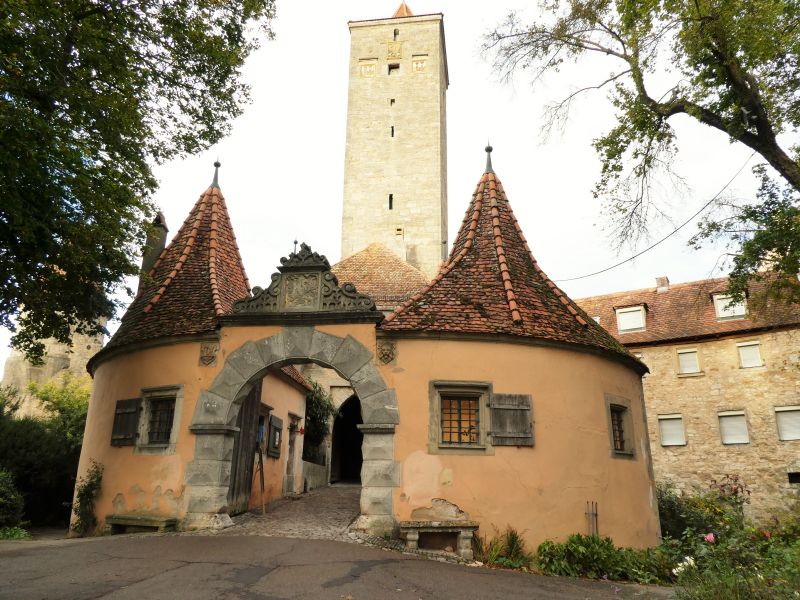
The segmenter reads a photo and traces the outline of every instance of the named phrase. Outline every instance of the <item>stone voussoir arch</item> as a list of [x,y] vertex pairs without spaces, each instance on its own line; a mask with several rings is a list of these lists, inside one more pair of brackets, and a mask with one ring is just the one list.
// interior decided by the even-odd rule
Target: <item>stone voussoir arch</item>
[[359,527],[380,535],[395,528],[392,501],[393,490],[399,485],[400,468],[394,457],[394,434],[399,415],[395,391],[388,388],[375,366],[372,352],[351,336],[341,337],[319,331],[314,326],[286,326],[274,335],[246,343],[228,355],[222,368],[210,387],[200,392],[190,427],[196,437],[195,454],[186,471],[185,480],[188,496],[186,527],[193,528],[211,525],[216,514],[226,512],[237,417],[242,402],[258,379],[264,376],[269,368],[295,363],[312,362],[332,369],[350,382],[361,403],[363,425],[359,426],[363,434],[362,451],[363,456]]

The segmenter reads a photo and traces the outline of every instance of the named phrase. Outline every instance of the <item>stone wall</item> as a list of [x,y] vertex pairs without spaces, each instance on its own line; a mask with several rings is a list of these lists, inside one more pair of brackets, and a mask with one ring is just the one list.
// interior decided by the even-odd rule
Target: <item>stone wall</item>
[[431,278],[435,276],[447,250],[446,127],[445,94],[447,86],[447,71],[441,15],[350,23],[351,45],[342,235],[342,256],[347,257],[374,242],[380,242]]
[[[764,519],[800,497],[800,485],[788,483],[787,472],[800,472],[800,441],[779,441],[774,407],[800,404],[800,329],[730,337],[703,342],[629,348],[639,354],[652,372],[644,378],[644,390],[656,481],[672,480],[682,489],[697,487],[708,489],[709,481],[727,474],[739,474],[752,491],[751,502],[747,510],[755,519]],[[724,445],[721,441],[718,412],[744,410],[749,434],[749,443]],[[657,416],[677,413],[683,416],[686,444],[682,446],[661,446]],[[759,341],[763,367],[740,368],[737,342]],[[697,348],[701,372],[691,376],[678,374],[677,352],[679,348]]]

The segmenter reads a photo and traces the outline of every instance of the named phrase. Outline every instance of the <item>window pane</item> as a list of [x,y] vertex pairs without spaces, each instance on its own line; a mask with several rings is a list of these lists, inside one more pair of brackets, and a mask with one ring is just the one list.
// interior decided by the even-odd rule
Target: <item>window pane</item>
[[624,428],[624,417],[626,408],[618,405],[611,405],[610,410],[613,442],[615,452],[625,452],[626,448],[626,442]]
[[733,304],[728,306],[730,300],[729,296],[721,295],[715,295],[714,299],[716,314],[718,318],[744,317],[746,313],[746,305],[745,301]]
[[618,310],[617,312],[618,330],[623,331],[644,328],[643,309],[638,307],[632,310]]
[[659,424],[661,444],[663,446],[686,445],[683,422],[681,417],[671,417],[669,418],[659,418]]
[[453,444],[474,444],[479,443],[479,397],[472,397],[441,396],[441,437],[442,443]]
[[679,373],[694,373],[699,372],[699,365],[696,351],[678,352],[679,364]]
[[776,412],[776,416],[779,434],[779,439],[784,440],[800,440],[800,408],[793,410],[784,410]]
[[745,416],[744,414],[739,415],[719,415],[721,439],[723,444],[734,444],[749,443],[749,438]]
[[745,345],[739,346],[740,364],[742,368],[758,367],[762,366],[762,362],[760,352],[760,348],[759,344],[751,344],[749,345]]
[[148,435],[148,443],[155,444],[165,444],[169,443],[171,434],[174,414],[175,398],[159,398],[150,400],[150,413]]

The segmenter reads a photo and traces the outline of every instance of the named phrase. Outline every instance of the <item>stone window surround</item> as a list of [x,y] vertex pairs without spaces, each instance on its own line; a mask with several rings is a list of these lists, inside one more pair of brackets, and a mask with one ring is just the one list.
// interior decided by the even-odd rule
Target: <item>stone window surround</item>
[[[736,343],[738,364],[740,369],[752,369],[763,368],[765,364],[761,350],[761,343],[759,339],[754,339]],[[740,348],[750,346],[758,346],[760,365],[746,366],[742,365],[742,360]]]
[[[141,393],[142,399],[137,440],[134,449],[134,454],[151,455],[169,455],[174,454],[179,435],[179,425],[181,418],[184,393],[184,385],[171,385],[146,388],[142,388]],[[175,397],[175,403],[169,444],[149,444],[148,435],[150,415],[150,400],[154,399]]]
[[[676,368],[677,376],[681,378],[699,377],[705,375],[698,346],[685,346],[677,347],[675,353]],[[680,354],[695,352],[698,370],[693,372],[682,372],[680,364]]]
[[[604,396],[609,440],[609,449],[611,458],[615,458],[636,460],[635,443],[636,438],[631,409],[631,400],[620,396],[606,393]],[[623,413],[623,426],[624,438],[630,442],[627,446],[626,450],[622,451],[615,450],[612,420],[612,406],[621,407],[625,409]]]
[[[682,413],[671,413],[669,414],[658,414],[657,419],[659,426],[659,439],[661,447],[667,448],[684,447],[688,444],[686,436],[685,424],[683,418]],[[661,420],[680,420],[683,433],[683,443],[673,443],[665,444],[661,434]]]
[[800,405],[784,405],[780,406],[775,406],[774,409],[776,421],[776,429],[779,442],[796,442],[800,441],[800,438],[785,438],[781,437],[781,433],[780,429],[778,425],[778,414],[784,412],[793,412],[795,411],[800,412]]
[[[717,410],[717,420],[719,431],[719,435],[720,443],[724,446],[744,446],[750,444],[750,426],[746,411],[743,409],[730,409],[726,410]],[[729,442],[724,441],[722,429],[722,419],[726,417],[737,417],[739,416],[743,417],[745,425],[747,437],[747,441]]]
[[[429,384],[429,421],[428,454],[494,455],[494,448],[490,441],[489,436],[491,431],[490,422],[489,400],[492,394],[492,382],[472,381],[432,380]],[[442,391],[448,394],[478,396],[480,436],[480,442],[476,444],[449,445],[441,441],[441,395]]]

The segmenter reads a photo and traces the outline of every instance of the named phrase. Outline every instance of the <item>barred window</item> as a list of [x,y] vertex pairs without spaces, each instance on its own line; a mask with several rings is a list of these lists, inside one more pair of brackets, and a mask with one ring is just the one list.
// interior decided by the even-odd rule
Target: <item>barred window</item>
[[441,397],[441,441],[445,444],[455,444],[459,445],[480,443],[480,415],[479,396],[463,396],[444,394]]
[[614,451],[617,452],[626,452],[625,425],[625,417],[626,407],[618,405],[610,405],[610,411],[612,432]]
[[162,398],[153,398],[149,400],[148,444],[169,444],[172,430],[175,407],[175,397],[164,397]]

